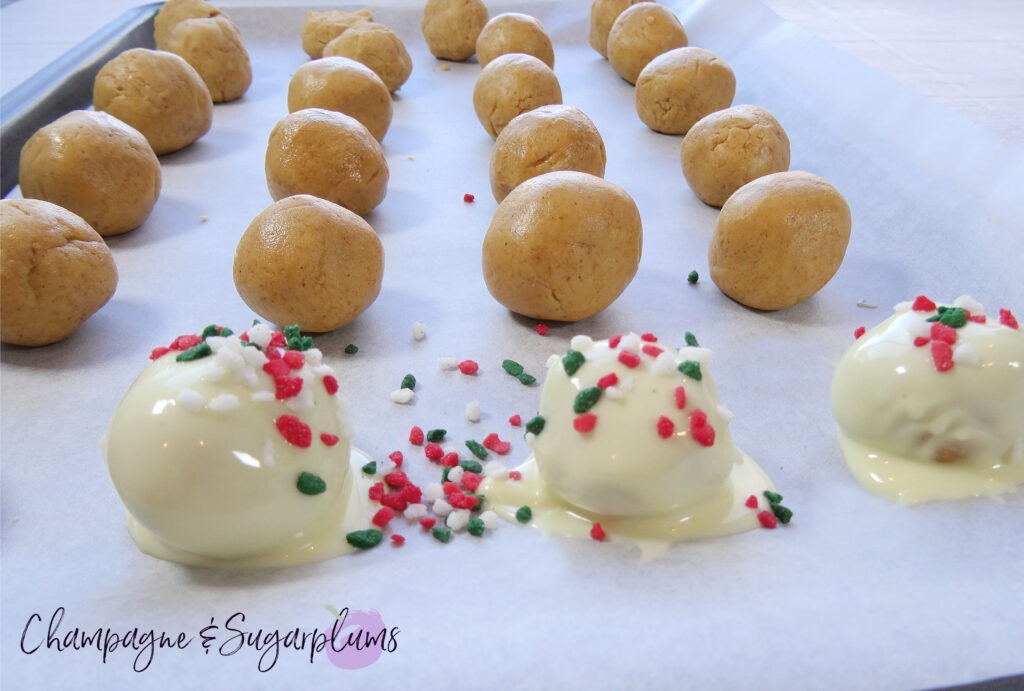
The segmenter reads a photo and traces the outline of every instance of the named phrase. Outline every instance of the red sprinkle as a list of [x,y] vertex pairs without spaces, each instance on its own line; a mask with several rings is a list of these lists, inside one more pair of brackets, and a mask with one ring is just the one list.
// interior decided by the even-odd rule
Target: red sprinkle
[[608,339],[609,347],[613,349],[618,347],[621,340],[622,336],[621,334],[615,334]]
[[395,546],[400,546],[404,544],[405,540],[404,536],[397,534],[391,534],[390,538],[392,542]]
[[458,364],[458,369],[462,374],[471,375],[475,375],[479,369],[478,363],[472,360],[464,360]]
[[999,323],[1007,327],[1016,330],[1020,328],[1017,320],[1009,309],[1001,309],[999,311]]
[[328,394],[333,396],[339,391],[339,384],[336,378],[332,375],[327,374],[323,378],[323,384]]
[[513,414],[508,420],[511,426],[517,427],[521,426],[522,422],[521,416],[518,414]]
[[617,385],[619,381],[617,374],[613,372],[602,377],[598,380],[597,385],[599,388],[604,389]]
[[856,340],[863,336],[866,332],[866,328],[863,326],[858,326],[854,331],[854,336]]
[[435,526],[437,520],[435,517],[425,516],[419,519],[420,524],[424,529],[429,530]]
[[409,482],[407,475],[401,471],[395,471],[384,475],[384,482],[389,486],[396,488],[404,488]]
[[537,323],[534,327],[535,332],[540,335],[544,336],[548,335],[549,328],[546,324],[542,323]]
[[321,442],[325,445],[331,447],[337,444],[341,439],[336,435],[328,433],[321,433],[320,438]]
[[757,496],[752,494],[747,499],[745,502],[745,506],[751,509],[756,509],[759,504]]
[[775,529],[777,526],[777,519],[773,512],[768,510],[762,510],[756,515],[762,527],[769,529]]
[[395,511],[391,508],[387,507],[383,507],[377,511],[371,520],[372,523],[377,526],[383,528],[395,517]]
[[650,333],[645,333],[641,335],[641,340],[645,341],[650,343],[657,342],[657,338],[654,334]]
[[448,501],[454,509],[472,509],[476,507],[480,500],[474,495],[462,493],[460,490],[448,495]]
[[591,538],[597,541],[602,541],[606,538],[606,534],[600,523],[595,522],[592,526],[590,532]]
[[501,441],[497,433],[490,433],[483,440],[482,445],[486,448],[500,455],[507,454],[511,447],[511,443],[507,441]]
[[409,442],[414,445],[421,445],[424,443],[425,435],[422,429],[417,426],[413,426],[409,434]]
[[675,423],[666,416],[660,416],[657,422],[657,431],[659,436],[664,439],[667,439],[673,436],[675,429]]
[[393,511],[403,511],[408,507],[408,502],[401,491],[386,494],[379,499],[382,506],[395,510]]
[[274,378],[275,386],[275,399],[282,400],[296,396],[301,390],[304,381],[299,377],[287,376],[279,376]]
[[300,351],[292,350],[288,350],[282,355],[282,360],[292,369],[299,369],[303,366],[305,358],[304,354]]
[[685,388],[682,386],[677,386],[674,392],[675,404],[678,409],[681,410],[685,408],[687,399]]
[[270,376],[275,378],[285,376],[290,374],[291,368],[284,361],[279,359],[280,360],[272,360],[267,362],[262,366],[262,370]]
[[662,348],[655,346],[651,344],[646,344],[642,346],[642,352],[647,355],[653,358],[657,358],[660,354],[664,352]]
[[697,409],[690,415],[690,430],[694,440],[704,446],[709,447],[714,444],[715,432],[713,426],[707,424],[707,416],[702,410]]
[[957,336],[955,329],[940,322],[934,322],[931,326],[931,339],[938,341],[943,341],[948,344],[952,345],[956,342]]
[[265,350],[264,353],[269,360],[279,360],[282,356],[280,348],[272,346],[268,346]]
[[937,340],[932,342],[931,347],[931,352],[934,364],[937,371],[942,372],[948,371],[953,367],[952,348],[947,342]]
[[422,490],[414,484],[410,483],[403,487],[400,493],[403,499],[404,499],[410,504],[420,503],[422,500]]
[[467,203],[471,203],[475,201],[475,195],[470,193],[465,193],[463,199],[463,201]]
[[987,324],[987,317],[983,314],[979,315],[973,315],[969,317],[969,321],[980,324]]
[[385,491],[384,483],[380,482],[376,482],[369,488],[368,495],[369,499],[379,502],[384,495]]
[[444,455],[444,451],[440,444],[433,442],[428,442],[424,447],[424,453],[427,458],[432,461],[439,461]]
[[459,458],[458,453],[454,452],[449,452],[444,454],[440,460],[440,464],[444,467],[454,467],[459,465]]
[[640,358],[637,354],[627,351],[620,351],[618,358],[619,362],[630,368],[636,368],[640,363]]
[[401,451],[396,450],[391,453],[388,457],[391,461],[395,463],[396,467],[401,467],[404,460],[404,456]]
[[936,310],[936,303],[922,295],[916,298],[913,304],[912,309],[916,311],[930,312]]
[[930,339],[925,337],[916,337],[913,342],[915,347],[922,347],[926,345],[930,342]]
[[470,471],[466,471],[462,474],[461,483],[465,489],[471,492],[476,492],[483,480],[483,478],[480,474]]
[[157,347],[151,351],[150,358],[152,360],[156,360],[171,351],[171,349],[167,347]]
[[509,472],[508,476],[510,480],[515,481],[519,481],[522,479],[522,475],[520,471],[514,470]]
[[591,413],[584,413],[576,417],[573,422],[574,429],[578,432],[585,433],[593,430],[597,421],[597,416]]
[[287,345],[287,341],[285,336],[283,332],[279,331],[273,331],[268,345],[280,348],[285,348]]
[[181,335],[173,340],[169,347],[170,350],[182,351],[187,350],[199,344],[202,340],[200,336],[192,334],[188,335]]
[[302,422],[295,416],[286,414],[278,417],[275,423],[278,430],[288,443],[301,448],[308,448],[312,442],[312,433],[310,427]]
[[454,493],[461,493],[461,489],[459,488],[457,484],[451,481],[447,481],[442,484],[442,488],[444,493],[446,497],[451,495]]

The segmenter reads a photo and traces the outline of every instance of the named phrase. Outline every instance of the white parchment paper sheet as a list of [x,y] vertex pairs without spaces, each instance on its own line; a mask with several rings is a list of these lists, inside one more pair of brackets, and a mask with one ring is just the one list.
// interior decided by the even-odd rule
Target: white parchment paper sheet
[[[586,44],[589,2],[492,3],[491,12],[518,10],[538,15],[554,40],[564,101],[588,112],[606,139],[609,178],[633,194],[644,220],[644,256],[634,282],[607,311],[583,323],[554,325],[546,338],[489,297],[480,272],[480,245],[495,206],[486,177],[491,143],[470,106],[477,64],[443,64],[430,56],[419,33],[420,2],[376,5],[377,19],[398,30],[414,58],[414,73],[396,96],[394,123],[384,142],[391,173],[387,200],[367,218],[385,242],[386,270],[381,297],[355,324],[317,340],[340,376],[357,430],[356,445],[378,459],[399,448],[413,477],[423,483],[438,475],[405,440],[410,426],[446,427],[455,443],[496,431],[513,442],[512,459],[525,459],[528,447],[506,418],[535,414],[540,386],[524,387],[500,370],[502,358],[515,358],[534,374],[578,332],[600,337],[627,330],[650,331],[678,343],[687,329],[716,351],[712,369],[733,418],[732,437],[770,473],[796,515],[789,528],[673,547],[664,558],[644,563],[628,545],[567,541],[506,524],[482,540],[463,535],[444,546],[397,521],[408,543],[304,567],[256,572],[210,572],[162,562],[140,554],[129,538],[97,444],[122,393],[147,362],[149,349],[214,321],[243,329],[254,316],[237,296],[230,277],[234,247],[249,221],[270,202],[262,170],[266,136],[285,111],[288,76],[305,60],[297,39],[304,11],[296,8],[231,8],[252,54],[255,80],[243,101],[217,106],[211,133],[183,152],[162,158],[165,186],[154,213],[141,229],[110,240],[121,281],[114,299],[66,343],[39,349],[2,349],[2,659],[4,684],[17,687],[267,688],[320,685],[377,688],[751,688],[905,688],[949,684],[1024,672],[1020,646],[1024,609],[1024,563],[1017,545],[1024,526],[1022,496],[902,508],[865,493],[849,476],[838,451],[827,398],[832,369],[858,326],[881,322],[893,304],[921,293],[946,301],[970,293],[990,308],[1024,308],[1023,156],[960,118],[940,110],[779,18],[753,0],[710,1],[678,6],[692,43],[724,56],[738,75],[736,103],[763,104],[781,120],[792,140],[792,167],[824,175],[847,197],[854,214],[853,234],[845,262],[834,280],[808,302],[778,313],[754,313],[724,298],[707,277],[707,246],[717,215],[689,192],[679,168],[679,138],[651,133],[634,114],[632,89]],[[379,611],[388,627],[398,627],[397,648],[363,671],[340,671],[324,656],[282,648],[271,671],[259,672],[261,651],[245,647],[233,655],[225,621],[242,611],[248,631],[326,628],[332,622],[325,606]],[[185,649],[158,649],[146,672],[132,671],[136,651],[58,650],[45,644],[46,626],[59,606],[67,609],[60,630],[137,627],[196,637]],[[437,369],[438,357],[476,358],[482,369],[475,379]],[[387,397],[408,371],[419,379],[415,404],[398,407]],[[223,628],[206,654],[197,632],[211,622]],[[479,399],[484,419],[466,423],[464,407]],[[425,322],[428,339],[414,343],[410,326]],[[685,279],[692,268],[703,278],[693,287]],[[349,342],[361,347],[356,357],[342,354]]]

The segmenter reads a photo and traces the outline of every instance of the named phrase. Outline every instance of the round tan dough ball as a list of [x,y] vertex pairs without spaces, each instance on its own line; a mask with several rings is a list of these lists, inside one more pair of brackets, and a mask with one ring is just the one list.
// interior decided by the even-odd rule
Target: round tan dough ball
[[110,299],[116,288],[118,277],[114,260],[102,237],[80,217],[55,204],[35,199],[0,200],[0,339],[3,343],[26,346],[40,346],[64,340]]
[[484,276],[487,287],[496,300],[512,311],[533,319],[576,321],[595,315],[610,305],[628,285],[637,271],[641,255],[642,237],[641,219],[635,203],[624,189],[602,178],[575,171],[557,171],[534,177],[515,188],[498,206],[484,240],[482,258]]
[[224,15],[215,17],[188,19],[179,22],[172,31],[165,49],[180,56],[197,71],[208,89],[214,103],[229,102],[240,98],[248,89],[252,80],[252,70],[249,56],[236,25]]
[[154,18],[154,36],[156,48],[160,50],[169,50],[168,45],[172,31],[177,24],[187,19],[204,18],[224,16],[221,10],[204,0],[166,0]]
[[609,33],[614,22],[625,9],[639,2],[647,2],[652,0],[594,0],[591,7],[590,19],[589,40],[591,47],[604,57],[608,57],[607,46]]
[[684,134],[699,120],[710,113],[730,106],[735,95],[736,81],[732,70],[724,60],[710,51],[696,47],[683,47],[668,51],[654,58],[641,72],[636,82],[635,105],[640,118],[651,130],[667,134]]
[[210,93],[198,72],[182,58],[170,52],[138,48],[125,51],[105,64],[94,79],[93,104],[96,110],[106,112],[137,129],[147,139],[157,156],[179,150],[193,143],[208,131],[212,123],[213,105]]
[[476,43],[476,51],[478,62],[482,68],[499,55],[511,53],[524,53],[538,58],[550,68],[554,68],[555,58],[552,43],[539,20],[529,15],[512,12],[500,14],[489,20],[480,33]]
[[268,188],[273,199],[278,200],[297,194],[307,194],[329,200],[360,215],[367,215],[385,198],[389,173],[382,147],[365,126],[349,115],[317,108],[295,111],[279,120],[270,134],[265,161]]
[[548,105],[534,109],[516,117],[499,133],[492,151],[490,166],[490,185],[495,198],[499,203],[516,187],[524,181],[542,174],[559,170],[574,170],[602,177],[605,171],[606,151],[602,137],[593,122],[578,108],[566,105]]
[[259,316],[280,326],[296,324],[304,331],[317,332],[330,331],[350,323],[373,303],[381,289],[384,260],[382,243],[374,230],[364,219],[344,208],[328,201],[308,195],[297,195],[277,201],[255,217],[240,239],[234,258],[233,278],[240,297]]
[[520,53],[512,53],[499,56],[482,69],[475,84],[473,95],[473,105],[478,118],[485,129],[492,137],[496,137],[512,119],[521,114],[544,105],[561,104],[562,96],[559,82],[553,71],[538,58]]
[[309,57],[315,59],[323,57],[323,51],[327,44],[353,26],[367,22],[373,22],[373,15],[370,9],[361,9],[353,12],[337,10],[317,11],[307,12],[301,31],[301,39],[302,47]]
[[739,105],[712,113],[699,120],[687,133],[681,144],[681,164],[686,181],[697,196],[706,204],[719,208],[740,187],[761,176],[788,170],[790,162],[790,143],[786,132],[770,112],[760,106],[750,105]]
[[430,51],[436,58],[455,61],[465,61],[472,57],[475,51],[478,37],[489,18],[489,13],[485,4],[480,0],[427,0],[421,20],[421,30]]
[[391,123],[393,112],[392,100],[388,88],[376,73],[364,64],[345,57],[327,57],[305,63],[296,70],[290,81],[288,91],[288,111],[293,112],[307,108],[318,108],[335,111],[351,116],[363,124],[378,141],[382,141]]
[[851,231],[851,216],[849,207],[842,195],[827,181],[810,173],[794,171],[776,173],[758,178],[738,189],[722,206],[709,249],[710,277],[727,296],[748,307],[764,310],[778,310],[797,304],[818,292],[835,274],[843,260]]
[[611,65],[620,76],[631,84],[635,84],[642,70],[652,60],[659,55],[673,49],[687,46],[688,41],[686,33],[678,17],[668,8],[653,2],[642,2],[624,9],[614,21],[607,40],[607,56]]
[[326,45],[322,54],[326,57],[338,56],[353,59],[369,67],[380,77],[390,92],[397,90],[408,80],[413,68],[411,57],[400,37],[392,30],[381,24],[365,22],[352,27]]
[[161,171],[159,161],[147,141],[139,132],[111,115],[94,111],[73,111],[35,132],[21,149],[19,167],[19,182],[22,196],[52,202],[80,216],[100,235],[115,235],[135,229],[147,219],[159,195],[161,187]]

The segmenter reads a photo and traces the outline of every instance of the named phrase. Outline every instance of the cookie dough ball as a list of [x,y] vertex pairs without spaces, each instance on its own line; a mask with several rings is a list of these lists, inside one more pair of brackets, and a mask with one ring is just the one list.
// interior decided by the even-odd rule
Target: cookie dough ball
[[95,78],[93,92],[93,104],[96,110],[106,112],[137,129],[146,139],[156,154],[161,155],[179,150],[193,143],[208,131],[212,123],[213,104],[210,93],[198,72],[182,58],[170,52],[138,48],[125,51],[104,65]]
[[55,204],[35,199],[0,200],[0,342],[28,346],[44,345],[64,340],[110,299],[116,288],[118,276],[113,258],[102,237],[80,217]]
[[636,204],[624,189],[599,177],[575,171],[557,171],[534,177],[515,188],[498,206],[483,242],[483,273],[487,287],[495,299],[513,312],[535,319],[574,321],[595,315],[612,303],[633,279],[640,261],[642,240],[641,220]]
[[485,129],[492,137],[496,137],[512,119],[521,114],[544,105],[561,104],[562,96],[559,82],[552,69],[536,57],[518,53],[512,53],[497,57],[484,67],[477,79],[473,94],[473,105],[478,118]]
[[288,94],[288,109],[291,113],[307,108],[318,108],[335,111],[351,116],[363,124],[378,141],[382,141],[392,121],[393,110],[392,101],[388,88],[376,73],[364,64],[345,57],[327,57],[305,63],[297,69],[289,83]]
[[828,182],[814,174],[793,171],[776,173],[758,178],[738,189],[723,205],[709,248],[710,277],[724,293],[737,302],[756,309],[771,310],[783,309],[807,299],[823,287],[837,271],[844,257],[851,229],[850,209],[842,195]]
[[590,19],[589,42],[592,48],[607,59],[607,45],[609,33],[614,22],[625,9],[639,2],[646,2],[651,0],[594,0],[591,7]]
[[295,111],[279,120],[270,134],[265,162],[267,182],[271,197],[275,200],[298,194],[308,194],[332,201],[360,215],[367,215],[385,198],[389,173],[382,147],[365,126],[354,118],[338,112],[315,108]]
[[761,176],[788,170],[790,162],[790,143],[786,132],[770,112],[760,106],[741,105],[714,112],[698,121],[684,137],[681,147],[681,164],[686,181],[697,196],[708,205],[719,207],[740,187]]
[[160,50],[168,50],[168,45],[172,31],[177,24],[188,19],[217,17],[225,15],[218,8],[203,0],[166,0],[154,18],[154,36],[156,48]]
[[524,181],[542,174],[559,170],[574,170],[602,177],[605,171],[606,151],[601,135],[591,120],[578,108],[565,105],[550,105],[537,108],[514,118],[499,134],[492,150],[490,165],[490,185],[495,198],[499,203],[517,186]]
[[371,226],[356,214],[331,202],[308,195],[297,195],[277,201],[258,215],[243,234],[236,249],[233,267],[234,282],[241,298],[256,314],[278,325],[298,324],[302,331],[323,332],[335,329],[350,323],[373,303],[380,291],[383,273],[383,249],[381,241]]
[[422,33],[430,51],[436,58],[457,61],[465,61],[472,57],[475,51],[479,34],[488,21],[489,13],[484,3],[480,0],[427,0],[421,22]]
[[250,59],[237,26],[225,16],[217,16],[206,18],[185,19],[173,28],[165,49],[180,56],[196,70],[207,87],[214,103],[234,101],[244,95],[253,80]]
[[147,219],[160,193],[161,171],[158,159],[144,137],[136,130],[111,115],[93,111],[73,111],[37,131],[26,143],[20,152],[19,181],[22,196],[52,202],[80,216],[100,235],[115,235],[135,229]]
[[688,38],[678,17],[668,8],[653,2],[643,2],[632,6],[621,12],[614,22],[608,36],[607,45],[607,56],[611,65],[620,76],[631,84],[635,84],[642,70],[652,60],[659,55],[673,49],[687,46]]
[[654,58],[641,72],[636,82],[635,105],[640,119],[654,131],[669,134],[684,134],[699,120],[710,113],[730,106],[735,95],[736,81],[732,70],[724,60],[710,51],[696,47],[682,47],[664,53]]
[[552,43],[539,20],[529,15],[510,12],[500,14],[489,20],[480,33],[476,43],[476,55],[481,68],[500,55],[511,53],[524,53],[538,58],[550,68],[554,68],[554,53]]
[[309,57],[315,59],[322,57],[325,46],[332,40],[341,35],[351,27],[361,23],[374,21],[372,11],[368,9],[361,9],[353,12],[336,10],[320,11],[309,11],[305,18],[301,33],[301,39],[302,47]]
[[351,58],[371,68],[381,78],[390,92],[399,89],[408,79],[413,70],[412,60],[401,38],[393,31],[384,25],[365,22],[352,27],[326,45],[322,54],[326,57],[337,56]]

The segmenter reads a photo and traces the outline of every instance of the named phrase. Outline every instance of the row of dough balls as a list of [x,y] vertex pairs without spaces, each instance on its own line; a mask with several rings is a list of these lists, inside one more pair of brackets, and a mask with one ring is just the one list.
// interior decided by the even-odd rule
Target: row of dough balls
[[789,172],[790,142],[784,129],[768,110],[754,105],[732,106],[737,80],[725,60],[705,49],[689,46],[684,28],[676,15],[658,4],[644,0],[594,0],[591,12],[590,44],[609,61],[618,74],[636,86],[635,103],[639,118],[655,132],[685,135],[679,152],[684,176],[694,193],[706,204],[722,208],[708,249],[711,280],[729,297],[746,306],[768,311],[792,306],[814,295],[835,275],[845,255],[851,228],[851,215],[844,197],[825,180],[807,172]]

